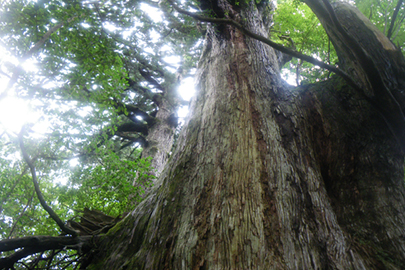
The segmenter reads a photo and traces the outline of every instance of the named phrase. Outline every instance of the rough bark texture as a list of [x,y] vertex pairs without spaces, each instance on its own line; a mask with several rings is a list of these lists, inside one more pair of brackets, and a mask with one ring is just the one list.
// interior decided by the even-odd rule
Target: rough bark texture
[[[229,25],[208,28],[205,48],[199,65],[198,82],[198,94],[191,106],[192,113],[180,136],[177,149],[162,174],[158,182],[144,202],[107,234],[101,244],[91,269],[405,269],[405,198],[403,167],[403,156],[397,140],[379,111],[360,93],[354,91],[337,77],[322,83],[292,89],[281,82],[275,51],[261,43],[245,37]],[[252,31],[265,35],[271,18],[261,16],[268,3],[232,5],[229,1],[205,2],[219,16],[230,16]]]
[[[169,95],[165,95],[160,104],[159,109],[156,116],[156,122],[150,129],[146,138],[147,144],[144,148],[142,154],[142,158],[151,157],[152,159],[151,166],[155,169],[154,174],[158,177],[164,168],[169,157],[170,152],[172,148],[174,140],[175,130],[178,124],[177,119],[176,109],[178,109],[178,99],[167,97]],[[176,91],[173,88],[172,92]]]
[[380,114],[383,118],[403,151],[405,151],[405,119],[404,114],[405,98],[404,92],[405,86],[405,79],[403,75],[405,70],[404,58],[400,50],[395,47],[388,38],[375,27],[362,13],[352,6],[346,3],[338,2],[334,3],[334,8],[325,0],[306,0],[308,4],[320,19],[323,25],[331,39],[339,56],[340,61],[339,66],[355,78],[357,79],[357,84],[362,88],[361,92]]

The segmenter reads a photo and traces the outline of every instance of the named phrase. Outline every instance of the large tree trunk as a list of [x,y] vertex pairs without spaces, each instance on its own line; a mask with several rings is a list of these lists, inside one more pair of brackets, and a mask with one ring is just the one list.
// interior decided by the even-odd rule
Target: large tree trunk
[[[242,34],[231,26],[222,25],[208,28],[205,48],[199,65],[198,82],[198,94],[191,106],[192,113],[180,136],[177,149],[150,195],[104,238],[93,261],[92,269],[405,269],[405,237],[403,156],[396,131],[389,128],[390,120],[375,102],[359,91],[355,91],[339,78],[294,89],[285,85],[280,78],[276,54],[271,48]],[[219,0],[210,3],[210,8],[219,16],[226,14],[256,33],[266,35],[271,18],[262,16],[267,3],[231,5],[229,1]],[[352,76],[363,76],[354,80],[367,81],[359,68]],[[395,61],[384,55],[386,61]]]

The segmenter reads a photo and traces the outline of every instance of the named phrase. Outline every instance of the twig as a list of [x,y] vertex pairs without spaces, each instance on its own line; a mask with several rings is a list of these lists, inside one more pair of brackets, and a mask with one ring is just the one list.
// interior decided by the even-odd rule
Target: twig
[[79,16],[75,16],[71,18],[69,18],[66,22],[62,22],[56,25],[47,31],[41,39],[27,52],[24,55],[20,60],[18,65],[15,67],[12,75],[10,79],[4,92],[0,94],[0,100],[1,100],[7,96],[8,92],[17,81],[18,78],[21,73],[22,68],[22,64],[41,48],[49,39],[51,35],[59,29],[64,25],[71,22],[72,21],[78,17]]
[[34,194],[33,193],[25,206],[21,212],[21,213],[17,219],[14,223],[7,238],[8,239],[10,239],[17,225],[17,224],[24,214],[29,205],[31,204]]
[[15,188],[21,180],[26,173],[27,173],[28,167],[26,166],[24,166],[24,168],[19,177],[14,183],[12,187],[8,190],[8,192],[5,196],[1,198],[0,210],[0,214],[2,213],[3,209],[3,205],[8,199],[13,192]]

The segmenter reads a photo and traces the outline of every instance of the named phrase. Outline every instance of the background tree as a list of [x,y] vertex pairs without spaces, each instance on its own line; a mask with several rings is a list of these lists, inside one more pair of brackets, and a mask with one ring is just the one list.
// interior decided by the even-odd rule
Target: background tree
[[[81,267],[115,269],[211,268],[350,269],[400,269],[404,267],[403,218],[404,195],[403,178],[403,151],[404,145],[403,88],[404,60],[399,50],[350,5],[336,3],[333,7],[326,1],[305,1],[319,18],[336,50],[336,56],[332,59],[333,52],[321,37],[322,31],[306,28],[302,39],[284,22],[273,23],[274,4],[264,1],[249,2],[205,1],[198,4],[203,13],[196,13],[197,4],[187,3],[181,7],[171,1],[159,5],[168,19],[161,24],[149,21],[136,8],[132,18],[142,18],[141,23],[145,30],[156,29],[168,33],[162,40],[175,33],[174,39],[196,40],[197,34],[184,29],[189,16],[202,22],[208,22],[204,48],[198,67],[197,84],[199,91],[191,106],[192,113],[181,134],[169,164],[163,169],[172,145],[174,131],[173,112],[163,107],[179,103],[173,96],[176,82],[170,83],[183,75],[193,64],[193,58],[184,57],[185,67],[165,76],[166,70],[160,67],[159,43],[147,43],[153,36],[127,41],[109,34],[105,27],[109,13],[99,4],[79,5],[67,10],[87,10],[89,17],[95,16],[99,31],[89,28],[91,33],[103,39],[93,39],[89,46],[97,55],[86,65],[70,60],[62,65],[73,63],[81,68],[75,77],[73,64],[67,72],[61,68],[59,74],[69,84],[55,87],[61,97],[82,107],[91,104],[91,116],[98,115],[90,124],[77,121],[76,111],[65,113],[60,105],[48,111],[68,123],[58,129],[78,135],[68,140],[32,147],[31,155],[46,161],[70,157],[59,154],[62,147],[80,156],[85,170],[93,158],[102,158],[105,162],[76,174],[76,188],[94,187],[101,182],[83,182],[80,178],[103,180],[106,197],[103,207],[117,200],[118,189],[126,189],[107,177],[113,172],[123,174],[118,161],[130,145],[136,142],[143,143],[143,155],[151,157],[159,177],[146,199],[121,221],[110,229],[120,219],[109,218],[100,214],[107,225],[90,232],[107,233],[103,238],[85,236],[49,238],[26,238],[1,242],[3,252],[25,247],[1,261],[11,267],[23,255],[70,247],[82,254]],[[281,67],[289,58],[283,52],[329,69],[316,76],[309,76],[309,66],[296,65],[309,84],[294,89],[283,82],[279,75]],[[10,81],[29,87],[36,84],[37,94],[46,94],[30,76],[19,82],[24,74],[18,66],[11,69]],[[50,267],[56,255],[52,251],[33,260],[27,259],[33,266],[40,266],[39,261]],[[139,82],[134,91],[141,100],[135,105],[123,97],[134,82]],[[279,17],[283,16],[282,8],[296,8],[298,17],[305,18],[310,10],[299,11],[300,4],[289,5],[284,2],[280,4]],[[135,159],[125,163],[129,179],[141,170]],[[131,2],[115,2],[110,9],[130,13]],[[266,38],[269,33],[275,33],[280,42],[288,39],[290,49],[281,46]],[[183,54],[196,43],[176,43]],[[69,27],[64,35],[59,35],[58,46],[69,39]],[[69,23],[82,18],[80,14],[73,14],[64,21]],[[55,170],[41,161],[46,176]],[[317,49],[310,52],[308,39],[316,41]],[[89,211],[84,214],[96,221],[98,214]],[[83,125],[79,133],[71,128],[73,123]],[[81,232],[82,221],[70,224]],[[149,57],[150,46],[154,47],[155,57]],[[22,166],[14,174],[26,175]],[[20,41],[9,34],[10,44]],[[108,65],[98,55],[105,52]],[[76,259],[70,262],[72,268],[78,265]],[[159,119],[159,112],[170,111]],[[335,72],[340,76],[330,76],[329,71]],[[80,50],[85,46],[78,46],[71,51]],[[311,25],[319,25],[311,17]],[[94,131],[95,122],[101,127]],[[81,118],[91,119],[88,113]],[[126,51],[119,44],[128,45]],[[275,52],[268,44],[282,52]],[[63,60],[68,53],[60,53]],[[131,130],[134,137],[126,137]],[[310,32],[318,33],[312,39]]]
[[[11,95],[31,101],[31,106],[43,113],[43,117],[32,127],[23,140],[29,158],[33,161],[43,196],[57,215],[65,221],[74,218],[70,224],[80,220],[76,215],[83,216],[83,209],[102,210],[105,214],[116,217],[133,208],[141,199],[144,190],[161,170],[170,153],[178,123],[177,110],[184,103],[176,92],[182,76],[188,76],[198,54],[197,31],[192,27],[180,26],[176,18],[167,13],[170,24],[153,20],[144,11],[151,6],[121,2],[95,3],[75,1],[4,1],[2,5],[1,38],[3,48],[8,48],[7,57],[3,57],[2,75],[8,78],[8,86],[2,94],[2,100]],[[3,129],[2,136],[3,187],[1,208],[2,240],[33,235],[57,235],[61,230],[42,208],[34,191],[30,170],[23,160],[19,160],[19,144],[16,133]],[[77,256],[59,251],[39,254],[38,259],[27,258],[19,267],[49,267],[64,262],[66,267],[77,267]],[[19,257],[4,253],[3,266],[12,265]],[[177,55],[178,63],[166,63],[167,59]],[[85,218],[94,218],[96,212],[84,212]],[[22,255],[38,252],[28,246]],[[71,160],[80,160],[79,164],[73,168],[69,165]],[[68,180],[66,185],[56,183],[64,179]],[[27,64],[36,66],[30,70],[26,68]]]

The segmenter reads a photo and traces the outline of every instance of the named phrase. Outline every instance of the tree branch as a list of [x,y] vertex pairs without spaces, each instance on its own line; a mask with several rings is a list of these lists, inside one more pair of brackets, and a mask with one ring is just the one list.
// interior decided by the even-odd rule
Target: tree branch
[[119,107],[125,108],[125,110],[130,114],[126,116],[132,121],[134,121],[135,120],[128,116],[138,116],[142,117],[143,120],[147,122],[149,126],[153,125],[156,121],[155,117],[152,116],[144,111],[138,107],[134,105],[130,104],[126,104],[118,100],[113,99],[116,104],[112,105],[118,110],[118,114],[124,114],[123,112],[119,110],[121,108]]
[[326,11],[330,18],[333,25],[342,38],[344,43],[349,46],[355,56],[357,61],[365,74],[369,83],[368,87],[373,91],[373,97],[367,97],[367,101],[373,105],[381,115],[403,151],[405,151],[405,143],[403,139],[405,135],[405,117],[401,107],[397,100],[384,81],[384,74],[375,63],[368,53],[355,38],[348,33],[344,28],[337,17],[335,12],[328,0],[321,0],[326,7]]
[[36,174],[35,167],[32,160],[31,160],[26,151],[23,140],[23,134],[25,131],[25,127],[23,127],[20,132],[18,136],[20,146],[23,157],[30,169],[34,186],[36,194],[39,200],[41,205],[44,209],[58,225],[62,231],[73,236],[77,235],[76,231],[73,230],[66,226],[64,223],[48,204],[46,203],[44,199],[38,183]]
[[18,78],[21,72],[22,67],[21,69],[22,64],[41,48],[49,39],[51,35],[59,29],[64,25],[71,22],[72,21],[78,17],[76,16],[73,17],[68,19],[67,20],[66,22],[62,22],[56,25],[47,31],[41,39],[27,52],[24,55],[20,60],[18,65],[15,67],[12,75],[10,79],[4,92],[0,94],[0,100],[6,97],[8,93],[8,92],[17,81]]
[[15,188],[21,180],[26,173],[27,173],[28,167],[26,166],[24,166],[24,168],[19,177],[14,183],[13,185],[8,191],[1,199],[0,210],[0,214],[2,213],[3,209],[3,205],[8,199],[13,192]]
[[139,132],[144,135],[147,136],[148,134],[148,127],[146,124],[130,122],[126,122],[128,123],[119,124],[121,125],[117,126],[117,131],[120,132]]
[[387,35],[388,38],[390,39],[393,33],[393,30],[395,22],[396,19],[400,8],[402,4],[403,0],[398,0],[398,2],[393,14],[391,21],[391,22]]
[[199,15],[182,9],[175,4],[173,0],[167,0],[172,6],[176,11],[182,14],[187,15],[195,19],[200,21],[221,24],[225,24],[232,25],[244,34],[252,38],[262,42],[279,51],[305,61],[326,69],[336,74],[341,77],[352,87],[357,90],[361,90],[361,88],[345,71],[341,70],[336,67],[323,62],[316,59],[312,57],[298,52],[288,48],[276,43],[265,37],[252,32],[243,27],[242,25],[235,21],[231,19],[217,18],[212,18]]
[[0,252],[16,250],[17,249],[21,249],[9,256],[4,258],[0,258],[0,269],[12,269],[13,265],[19,260],[30,255],[48,250],[69,249],[82,251],[83,250],[88,250],[92,246],[91,241],[97,236],[85,236],[71,237],[61,236],[57,237],[49,236],[30,236],[32,237],[27,237],[12,239],[8,239],[0,241]]
[[21,212],[19,216],[14,222],[12,227],[7,238],[8,240],[11,237],[19,221],[23,216],[26,210],[31,203],[33,199],[34,195],[34,193],[33,192],[27,203]]
[[153,78],[148,70],[141,68],[139,68],[139,71],[142,77],[151,84],[157,89],[161,90],[161,91],[165,92],[165,89]]

